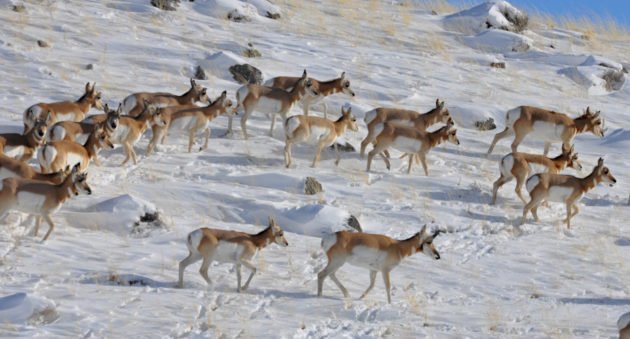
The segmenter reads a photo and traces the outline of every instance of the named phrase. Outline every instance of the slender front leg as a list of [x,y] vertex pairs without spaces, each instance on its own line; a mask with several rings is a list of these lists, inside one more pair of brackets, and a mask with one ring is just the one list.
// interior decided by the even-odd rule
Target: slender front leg
[[269,134],[270,137],[273,137],[273,132],[275,124],[276,116],[277,112],[273,112],[271,118],[271,124]]
[[547,156],[549,152],[551,144],[550,142],[545,142],[544,147],[544,155]]
[[241,291],[241,265],[242,264],[238,263],[234,265],[236,266],[235,267],[237,278],[237,293],[240,293]]
[[292,160],[291,152],[292,142],[288,139],[287,138],[284,150],[286,168],[289,168],[291,164]]
[[207,283],[209,286],[211,283],[211,281],[209,277],[208,276],[208,269],[211,262],[211,258],[208,256],[204,256],[203,259],[200,269],[200,271],[199,271],[202,277]]
[[388,271],[383,271],[382,273],[385,286],[387,293],[387,295],[388,303],[391,304],[391,299],[390,286],[391,288],[390,279],[390,272]]
[[193,128],[194,129],[189,132],[188,152],[189,153],[191,153],[192,147],[192,146],[194,143],[194,141],[196,130]]
[[320,141],[318,144],[315,156],[311,167],[316,167],[320,160],[320,158],[321,152],[324,146],[322,142]]
[[49,225],[49,229],[42,240],[42,242],[46,241],[50,235],[52,231],[53,231],[55,226],[50,216],[48,215],[44,215],[42,216]]
[[208,145],[209,139],[211,135],[211,131],[210,127],[207,127],[206,131],[205,129],[205,142],[203,147],[201,148],[204,150],[208,148]]
[[246,290],[257,271],[257,269],[253,264],[246,260],[241,260],[242,265],[249,269],[251,271],[249,276],[246,282],[243,286],[241,290],[242,291]]
[[374,287],[376,276],[378,272],[373,270],[371,270],[370,273],[370,283],[368,287],[359,299],[363,299],[371,290]]
[[34,236],[37,236],[38,234],[39,229],[43,218],[41,217],[43,216],[37,216],[36,219],[36,223],[34,231]]
[[419,153],[420,160],[422,164],[424,170],[425,176],[428,176],[428,166],[426,160],[426,155],[423,153]]

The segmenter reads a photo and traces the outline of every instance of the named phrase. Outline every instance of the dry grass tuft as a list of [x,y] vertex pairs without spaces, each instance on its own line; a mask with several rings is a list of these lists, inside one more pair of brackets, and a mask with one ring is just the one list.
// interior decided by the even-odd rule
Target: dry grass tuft
[[625,73],[620,70],[608,70],[601,78],[606,82],[605,87],[607,91],[613,91],[621,89],[625,81]]

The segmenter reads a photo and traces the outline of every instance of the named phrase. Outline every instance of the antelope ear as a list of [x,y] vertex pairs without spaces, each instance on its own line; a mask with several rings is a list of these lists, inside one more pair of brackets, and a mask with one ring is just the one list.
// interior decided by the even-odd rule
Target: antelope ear
[[426,228],[427,230],[427,225],[425,224],[422,228],[420,232],[419,233],[421,237],[424,237],[427,233]]
[[79,171],[80,167],[80,163],[76,163],[78,164],[75,164],[75,166],[73,166],[72,172],[70,173],[75,174]]
[[90,91],[90,84],[88,81],[85,86],[85,91],[88,92]]
[[444,109],[445,105],[445,101],[441,101],[438,106],[439,109],[442,110]]
[[122,103],[119,103],[118,107],[116,111],[117,116],[118,115],[122,114],[123,106],[122,108]]
[[601,167],[602,167],[604,163],[603,157],[602,159],[601,156],[598,160],[598,165],[596,166]]
[[96,83],[94,82],[91,86],[91,92],[94,92]]
[[302,75],[302,79],[306,79],[307,77],[307,72],[305,68]]
[[340,78],[342,79],[340,80],[345,80],[345,78],[346,72],[344,72],[346,71],[342,72]]
[[586,114],[591,114],[590,107],[591,106],[587,106],[586,110]]
[[190,81],[190,83],[191,87],[195,87],[196,85],[196,84],[195,80],[191,78]]
[[437,109],[440,105],[440,101],[438,97],[436,100],[436,107]]
[[227,92],[228,91],[224,90],[221,95],[221,99],[222,97],[223,99],[227,97]]
[[109,113],[110,110],[108,105],[107,102],[104,106],[104,111],[107,113]]
[[601,111],[597,111],[593,116],[593,118],[598,118],[600,115]]

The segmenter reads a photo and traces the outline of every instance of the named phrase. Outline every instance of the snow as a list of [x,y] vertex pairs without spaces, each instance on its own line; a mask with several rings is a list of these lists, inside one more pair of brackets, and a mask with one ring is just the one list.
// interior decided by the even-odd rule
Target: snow
[[487,30],[474,36],[468,37],[464,37],[463,41],[469,46],[480,51],[492,53],[526,52],[532,47],[533,42],[530,38],[511,32],[499,30]]
[[[294,168],[284,168],[282,125],[276,123],[275,138],[268,137],[269,119],[263,114],[253,114],[248,121],[249,140],[242,140],[237,122],[233,137],[223,137],[228,121],[222,116],[211,121],[212,134],[208,150],[185,153],[188,138],[172,135],[149,158],[145,155],[149,134],[137,143],[138,165],[118,166],[125,156],[120,148],[100,151],[101,166],[90,165],[88,180],[94,194],[73,197],[52,217],[57,227],[45,243],[29,234],[33,220],[18,212],[8,213],[0,228],[0,298],[0,337],[256,337],[307,338],[320,337],[607,338],[617,336],[617,320],[630,308],[628,218],[630,128],[627,117],[628,85],[605,96],[591,95],[586,87],[559,72],[570,67],[609,67],[627,61],[623,43],[615,43],[607,50],[593,50],[573,33],[547,30],[526,33],[535,46],[526,51],[470,48],[465,37],[481,33],[490,46],[502,46],[511,34],[445,31],[442,17],[387,1],[371,1],[369,11],[345,1],[274,2],[284,13],[280,20],[266,19],[251,4],[239,8],[253,20],[237,23],[223,18],[232,6],[218,13],[219,3],[240,6],[245,2],[182,1],[175,12],[163,12],[144,2],[130,0],[25,2],[27,12],[18,15],[6,7],[0,8],[0,107],[0,131],[20,131],[23,109],[39,101],[77,100],[86,82],[93,80],[110,107],[135,91],[186,92],[191,68],[203,62],[210,79],[201,82],[213,98],[226,89],[232,100],[239,86],[226,71],[234,63],[244,60],[261,69],[266,76],[299,75],[305,67],[315,78],[329,79],[346,70],[357,96],[350,101],[360,129],[343,137],[357,147],[366,133],[362,115],[377,106],[410,108],[424,113],[435,106],[436,97],[444,100],[456,123],[460,145],[442,145],[428,153],[429,177],[416,165],[408,176],[399,152],[392,150],[391,172],[376,158],[372,173],[365,173],[366,160],[347,152],[337,168],[333,149],[324,149],[319,167],[311,168],[313,145],[293,145]],[[503,187],[496,205],[490,205],[492,184],[499,176],[497,161],[510,151],[510,140],[502,140],[490,157],[485,154],[495,134],[504,127],[506,111],[520,105],[535,105],[576,116],[589,106],[605,117],[606,137],[578,134],[574,144],[585,170],[574,175],[585,176],[601,156],[619,182],[612,188],[602,184],[585,195],[568,231],[563,223],[565,205],[554,203],[539,209],[541,221],[518,226],[523,208],[510,183]],[[365,231],[403,239],[419,231],[423,225],[444,231],[433,242],[443,258],[437,262],[421,254],[406,259],[392,273],[392,304],[387,304],[382,278],[364,300],[356,300],[369,284],[369,271],[346,264],[336,275],[352,296],[346,300],[331,281],[324,283],[324,297],[316,298],[317,273],[327,264],[320,247],[321,234],[345,228],[349,215],[356,216]],[[236,275],[232,265],[211,265],[213,285],[208,286],[198,273],[199,263],[187,268],[184,289],[175,288],[179,263],[187,254],[185,236],[200,226],[254,232],[262,230],[271,214],[286,231],[289,247],[270,246],[259,253],[254,262],[259,269],[246,293],[235,293]],[[157,209],[163,226],[134,232],[138,216]],[[349,97],[337,94],[326,99],[330,118],[336,118]],[[305,177],[312,176],[322,183],[325,192],[310,197],[302,192]],[[263,57],[243,60],[237,48],[252,41]],[[492,117],[499,126],[495,131],[478,132],[473,123]],[[540,153],[544,145],[538,140],[526,139],[518,150]],[[506,61],[504,71],[489,67],[490,61]],[[35,40],[47,39],[53,46],[42,51]],[[552,40],[557,49],[542,48],[540,39]],[[363,20],[370,15],[381,15],[379,20]],[[322,117],[319,105],[310,113]],[[553,145],[551,155],[559,154],[559,145]]]
[[504,13],[508,13],[511,18],[524,15],[524,13],[507,2],[494,0],[486,2],[466,10],[446,16],[443,21],[445,28],[452,31],[458,31],[464,33],[477,33],[485,30],[489,27],[512,31],[514,30],[514,25],[508,19]]

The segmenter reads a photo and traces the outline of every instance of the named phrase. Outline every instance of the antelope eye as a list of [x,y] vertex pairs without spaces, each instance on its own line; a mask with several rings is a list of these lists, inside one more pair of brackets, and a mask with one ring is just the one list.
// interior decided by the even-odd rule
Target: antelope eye
[[609,170],[606,168],[604,168],[603,172],[604,174],[608,174]]
[[601,121],[598,121],[594,124],[599,125],[601,124]]
[[350,83],[346,83],[345,86],[347,88],[351,87],[350,86]]
[[356,122],[356,118],[352,118],[352,122]]

